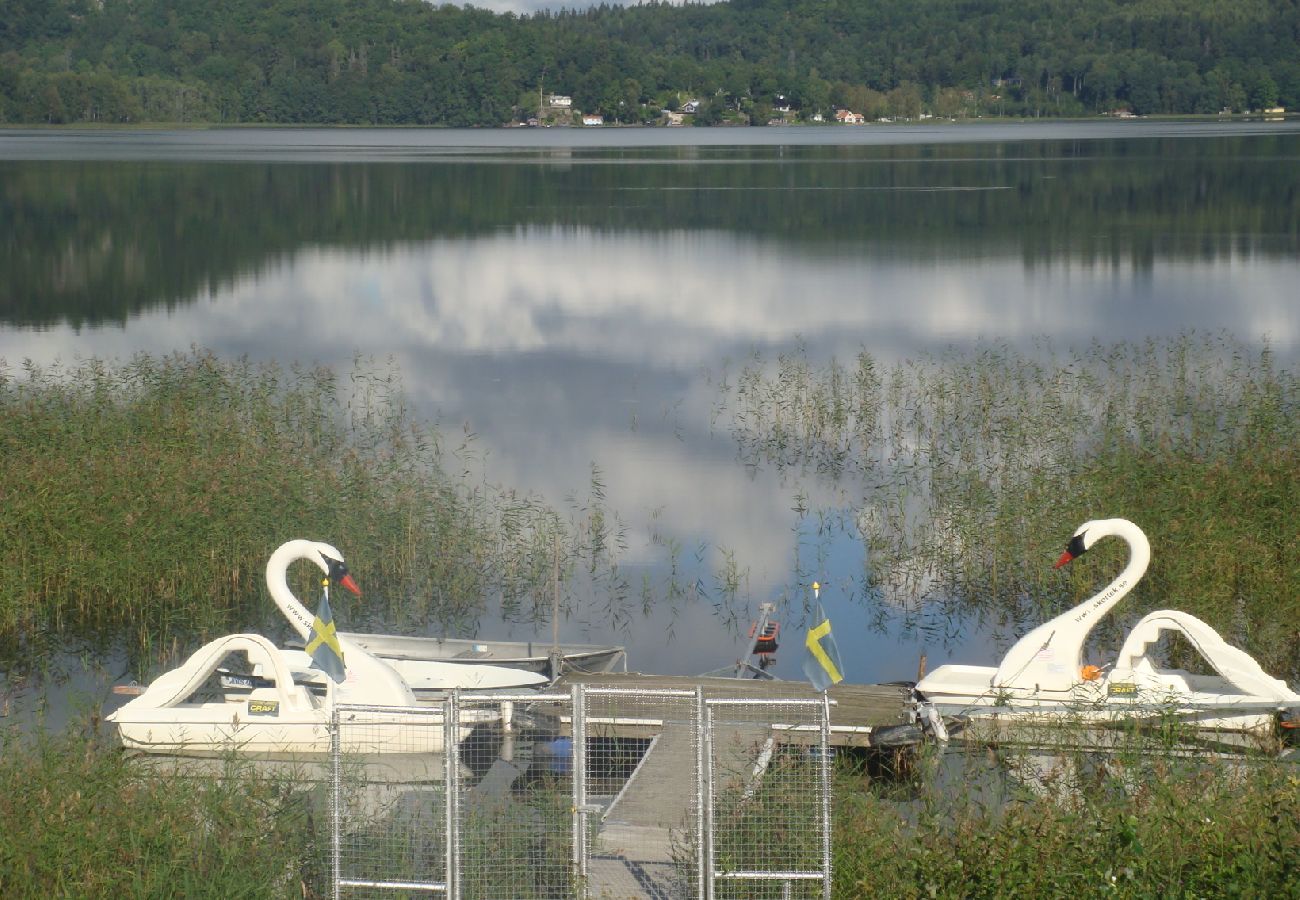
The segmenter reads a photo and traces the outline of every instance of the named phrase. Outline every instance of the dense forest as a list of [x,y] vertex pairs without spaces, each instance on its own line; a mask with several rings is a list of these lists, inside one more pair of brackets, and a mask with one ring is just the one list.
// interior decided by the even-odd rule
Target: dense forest
[[751,0],[679,5],[655,2],[522,16],[409,0],[0,0],[0,123],[259,122],[494,126],[558,114],[546,103],[553,93],[572,97],[572,111],[603,114],[606,122],[655,123],[694,100],[693,124],[833,120],[833,110],[845,107],[872,119],[881,117],[1208,113],[1300,106],[1300,0],[799,0]]

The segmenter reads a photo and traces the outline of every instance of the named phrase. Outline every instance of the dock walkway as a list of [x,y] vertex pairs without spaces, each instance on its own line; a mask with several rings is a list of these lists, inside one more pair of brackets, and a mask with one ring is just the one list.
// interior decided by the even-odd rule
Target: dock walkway
[[[599,721],[602,734],[649,738],[649,747],[624,787],[603,814],[588,863],[588,896],[602,900],[663,900],[692,894],[695,886],[679,883],[686,869],[674,858],[692,853],[685,835],[695,828],[692,814],[695,804],[696,737],[691,724],[674,715],[647,716],[646,697],[655,690],[702,690],[706,699],[805,700],[821,696],[808,683],[708,677],[643,675],[636,673],[566,674],[556,687],[579,683],[592,687],[608,687],[645,692],[630,694],[625,708],[620,709],[617,698],[602,701],[600,714],[588,714]],[[909,687],[902,685],[840,685],[830,689],[831,744],[841,747],[867,746],[873,729],[908,722]],[[714,771],[731,780],[758,781],[771,752],[771,727],[759,722],[715,721],[712,738]]]

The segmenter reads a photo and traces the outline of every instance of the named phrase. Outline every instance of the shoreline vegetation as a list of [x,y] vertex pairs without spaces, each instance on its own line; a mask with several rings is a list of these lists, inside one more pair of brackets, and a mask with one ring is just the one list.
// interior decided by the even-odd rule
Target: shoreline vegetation
[[763,125],[791,121],[835,121],[841,112],[866,120],[965,119],[988,115],[1025,117],[1269,111],[1300,106],[1300,52],[1296,6],[1284,0],[1174,8],[1157,0],[1104,0],[1065,8],[1039,0],[1003,8],[933,0],[842,5],[818,0],[733,0],[723,3],[641,3],[519,15],[458,6],[382,0],[172,2],[168,0],[55,0],[39,3],[19,1],[8,10],[0,34],[0,122],[250,122],[497,126],[507,123],[583,122]]
[[[358,359],[352,372],[222,360],[198,348],[186,354],[0,372],[0,559],[0,657],[7,672],[69,644],[124,641],[141,671],[165,663],[205,636],[270,618],[259,587],[264,553],[289,530],[348,535],[348,553],[374,614],[401,626],[475,615],[489,594],[519,617],[547,615],[558,544],[566,595],[581,572],[595,580],[613,616],[680,601],[671,582],[652,586],[639,599],[619,590],[620,518],[603,504],[598,468],[587,500],[557,511],[537,499],[465,480],[473,442],[456,443],[410,414],[393,368]],[[855,527],[871,549],[868,601],[882,616],[972,618],[1015,626],[1076,602],[1095,583],[1092,574],[1047,572],[1063,533],[1093,513],[1129,516],[1149,531],[1157,552],[1131,613],[1171,602],[1204,618],[1281,678],[1297,679],[1300,577],[1291,562],[1300,489],[1300,379],[1267,351],[1249,350],[1226,336],[1189,337],[1026,354],[997,345],[883,366],[868,355],[816,363],[803,352],[747,360],[721,378],[714,421],[735,440],[742,463],[856,485],[866,493]],[[1059,894],[1145,896],[1278,896],[1294,893],[1300,849],[1300,780],[1293,765],[1177,758],[1145,746],[1104,764],[1074,756],[1044,791],[1021,787],[995,798],[944,782],[924,756],[901,785],[868,777],[841,759],[835,793],[835,896],[990,897]],[[326,814],[289,783],[264,778],[162,779],[139,774],[92,712],[57,734],[22,733],[0,719],[0,894],[7,896],[324,896]],[[1174,663],[1192,659],[1189,647],[1169,646]]]
[[[971,351],[952,350],[885,368],[866,352],[854,360],[814,363],[803,349],[768,360],[756,355],[723,379],[715,419],[727,423],[744,465],[790,470],[858,487],[861,499],[852,526],[870,553],[860,578],[882,628],[904,626],[946,634],[956,621],[1005,633],[1045,620],[1083,600],[1098,581],[1095,572],[1057,573],[1045,564],[1077,524],[1099,516],[1120,516],[1142,524],[1154,548],[1151,568],[1121,612],[1102,621],[1092,639],[1103,657],[1127,624],[1153,608],[1175,606],[1208,621],[1276,676],[1295,683],[1300,677],[1300,575],[1290,562],[1300,481],[1300,377],[1276,361],[1270,349],[1252,350],[1226,335],[1187,334],[1168,339],[1062,349],[1043,341],[1028,352],[991,342]],[[1199,654],[1176,640],[1166,648],[1174,665],[1196,665]],[[1107,572],[1122,565],[1121,554],[1108,549]]]
[[[1260,758],[1187,758],[1136,734],[1103,758],[1083,751],[1058,752],[1046,769],[1034,753],[1005,748],[922,749],[902,777],[868,773],[850,757],[837,757],[833,786],[833,897],[972,898],[1039,896],[1127,897],[1292,896],[1300,850],[1300,781],[1295,764]],[[133,759],[92,719],[71,724],[64,732],[25,740],[0,724],[0,891],[6,898],[123,897],[301,898],[330,896],[330,824],[325,785],[259,772],[254,763],[233,758],[204,775],[161,774]],[[780,785],[733,809],[721,837],[721,859],[741,859],[762,849],[751,842],[791,838],[762,831],[764,805],[808,804],[807,795],[767,796]],[[531,873],[554,869],[544,865],[513,873],[508,896],[548,898],[567,895],[542,882],[529,889]],[[569,787],[559,783],[532,787],[518,802],[566,809]],[[781,897],[779,885],[756,885],[754,897]],[[568,855],[561,843],[551,849],[559,866]]]
[[[163,357],[140,355],[114,363],[94,359],[65,368],[25,365],[21,374],[0,374],[0,444],[7,464],[0,482],[0,552],[12,575],[0,589],[0,668],[41,666],[57,648],[123,646],[139,674],[174,661],[189,647],[235,628],[284,629],[261,586],[267,550],[294,535],[346,539],[350,563],[368,592],[362,600],[334,599],[335,609],[359,627],[381,621],[395,628],[454,626],[478,619],[490,597],[503,616],[528,620],[550,613],[556,577],[566,589],[576,567],[598,582],[612,521],[596,497],[568,518],[535,498],[470,479],[475,449],[468,435],[456,446],[431,426],[412,421],[395,371],[361,359],[347,376],[319,368],[220,360],[203,350]],[[314,597],[313,578],[299,571],[301,597]],[[452,478],[447,466],[461,466],[465,474]]]
[[[398,122],[379,125],[371,122],[187,121],[162,118],[155,120],[106,121],[97,119],[60,122],[38,121],[0,121],[0,132],[26,130],[58,132],[157,130],[181,131],[282,129],[286,128],[311,129],[365,130],[379,127],[404,131],[431,130],[435,131],[520,129],[537,128],[583,131],[656,129],[672,127],[666,121],[604,122],[595,127],[572,122],[542,126],[516,120],[493,124],[463,126],[436,122]],[[819,130],[898,128],[903,126],[915,131],[965,125],[1021,124],[1028,120],[1044,125],[1116,120],[1198,124],[1295,121],[1300,111],[1293,107],[1285,107],[1276,112],[1246,109],[1240,111],[1155,113],[1118,117],[1110,113],[1084,113],[1076,115],[1047,115],[1023,116],[989,113],[958,117],[926,117],[867,120],[858,126],[837,122],[794,119],[788,121],[693,123],[686,127],[731,129],[761,126]]]

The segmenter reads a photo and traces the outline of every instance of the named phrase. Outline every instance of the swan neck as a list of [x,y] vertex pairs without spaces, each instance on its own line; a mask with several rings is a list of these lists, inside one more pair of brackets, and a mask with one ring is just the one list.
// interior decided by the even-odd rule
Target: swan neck
[[1089,627],[1122,599],[1129,594],[1144,574],[1150,562],[1150,544],[1142,531],[1127,521],[1115,520],[1109,533],[1122,538],[1129,544],[1130,552],[1129,559],[1124,568],[1106,587],[1077,607],[1068,614],[1073,622],[1080,624],[1088,623]]
[[1097,540],[1111,535],[1123,538],[1131,548],[1128,563],[1116,578],[1089,599],[1031,630],[1008,651],[990,683],[994,686],[1027,690],[1068,691],[1076,681],[1081,664],[1082,651],[1088,635],[1098,620],[1131,591],[1146,570],[1150,560],[1150,546],[1145,536],[1137,526],[1125,520],[1115,519],[1092,523],[1098,530]]
[[290,564],[300,559],[314,560],[312,543],[304,540],[294,540],[283,545],[274,552],[268,561],[266,569],[266,583],[272,598],[289,623],[304,641],[309,640],[310,630],[314,617],[293,594],[288,585],[287,572]]

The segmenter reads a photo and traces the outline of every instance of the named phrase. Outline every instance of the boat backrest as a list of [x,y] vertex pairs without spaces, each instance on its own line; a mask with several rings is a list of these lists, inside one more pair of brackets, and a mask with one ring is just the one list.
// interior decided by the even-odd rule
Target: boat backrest
[[259,634],[243,633],[223,636],[212,641],[195,651],[184,664],[159,676],[134,703],[159,708],[173,707],[185,702],[214,675],[231,654],[240,653],[245,655],[251,668],[257,668],[262,679],[273,681],[284,710],[306,710],[314,707],[308,690],[294,684],[292,673],[272,642]]
[[1286,702],[1297,702],[1300,697],[1281,680],[1268,675],[1253,657],[1228,643],[1209,625],[1191,614],[1175,610],[1157,610],[1147,615],[1135,625],[1122,647],[1111,675],[1112,680],[1126,672],[1155,666],[1147,657],[1150,647],[1167,631],[1182,634],[1214,670],[1224,679],[1244,694]]

